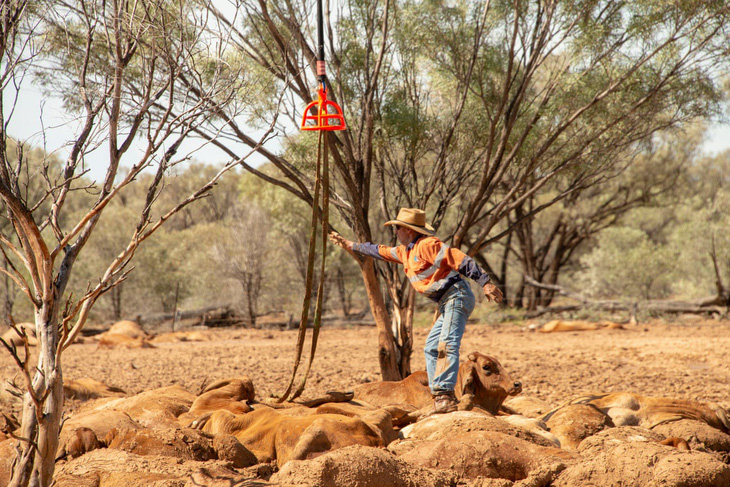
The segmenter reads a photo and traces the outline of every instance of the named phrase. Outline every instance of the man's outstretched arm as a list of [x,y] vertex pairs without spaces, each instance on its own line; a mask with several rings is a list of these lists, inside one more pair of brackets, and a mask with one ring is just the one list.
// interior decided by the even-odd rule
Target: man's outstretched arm
[[390,247],[369,243],[360,243],[349,241],[336,232],[331,232],[328,237],[332,243],[344,249],[353,255],[372,257],[376,259],[394,263],[402,263],[397,251],[397,247]]

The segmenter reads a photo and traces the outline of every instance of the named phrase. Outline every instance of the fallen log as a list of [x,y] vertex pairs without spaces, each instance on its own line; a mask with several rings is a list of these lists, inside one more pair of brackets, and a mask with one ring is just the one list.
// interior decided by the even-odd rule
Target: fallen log
[[245,320],[244,316],[238,315],[231,307],[210,307],[201,309],[183,311],[179,310],[175,313],[170,312],[164,313],[157,313],[145,315],[138,315],[133,318],[126,318],[138,322],[141,326],[152,325],[174,320],[187,320],[198,319],[196,326],[230,326],[238,324],[243,324]]
[[630,317],[635,319],[637,311],[657,313],[682,314],[686,313],[697,314],[717,314],[721,316],[727,315],[730,309],[726,306],[720,304],[726,302],[720,297],[713,297],[692,301],[666,301],[652,300],[631,302],[614,300],[593,300],[581,294],[567,289],[559,285],[543,284],[525,275],[525,282],[529,285],[540,288],[554,291],[558,294],[578,301],[578,304],[541,307],[526,314],[526,318],[534,318],[545,314],[575,311],[582,309],[592,309],[611,312],[624,311],[630,313]]

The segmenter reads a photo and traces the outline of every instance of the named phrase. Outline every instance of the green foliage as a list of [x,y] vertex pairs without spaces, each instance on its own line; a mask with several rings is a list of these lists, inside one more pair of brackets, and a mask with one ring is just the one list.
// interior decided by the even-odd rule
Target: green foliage
[[639,300],[668,297],[671,288],[670,284],[674,277],[673,264],[677,255],[669,248],[651,241],[646,233],[634,228],[616,227],[601,232],[595,249],[580,260],[585,269],[581,276],[584,286],[580,286],[593,296],[602,298],[617,297]]

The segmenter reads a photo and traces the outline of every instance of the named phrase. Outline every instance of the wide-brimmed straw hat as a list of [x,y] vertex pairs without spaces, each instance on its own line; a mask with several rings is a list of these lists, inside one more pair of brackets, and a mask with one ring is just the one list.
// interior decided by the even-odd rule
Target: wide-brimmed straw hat
[[408,227],[419,233],[427,235],[434,235],[435,229],[426,222],[426,216],[424,211],[416,208],[401,208],[395,220],[388,221],[384,225],[386,226],[395,225]]

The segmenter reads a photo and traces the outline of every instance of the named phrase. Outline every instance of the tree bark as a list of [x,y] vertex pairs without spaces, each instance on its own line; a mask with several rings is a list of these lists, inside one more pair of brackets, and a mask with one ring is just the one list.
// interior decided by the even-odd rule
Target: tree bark
[[56,296],[46,300],[36,313],[36,329],[39,353],[37,370],[32,382],[33,398],[30,391],[25,393],[21,437],[30,440],[21,442],[21,452],[10,482],[12,487],[43,487],[51,485],[55,464],[55,458],[59,441],[60,425],[64,402],[62,370],[57,352],[59,339],[57,317],[58,313]]
[[378,359],[380,367],[382,380],[387,381],[394,381],[401,380],[400,371],[397,359],[393,333],[390,327],[390,319],[383,298],[375,269],[375,265],[372,259],[363,259],[360,263],[361,271],[366,290],[371,311],[375,320],[378,336]]

